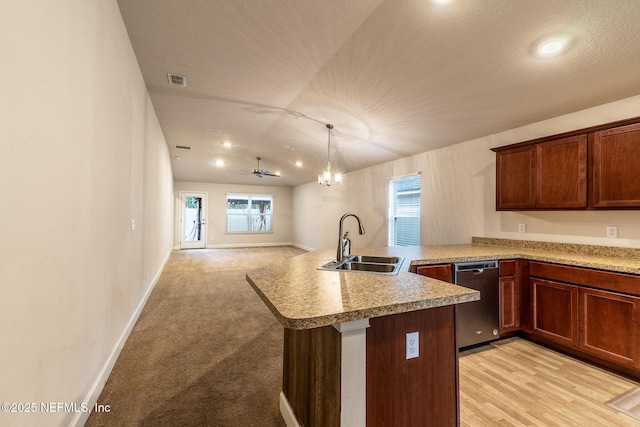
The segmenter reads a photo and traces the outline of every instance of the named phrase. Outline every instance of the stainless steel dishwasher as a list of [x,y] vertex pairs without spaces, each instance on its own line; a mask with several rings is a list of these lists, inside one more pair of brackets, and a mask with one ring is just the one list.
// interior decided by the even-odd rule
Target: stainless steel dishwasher
[[499,338],[499,276],[498,261],[475,261],[454,264],[454,281],[458,285],[480,291],[481,300],[458,305],[458,348],[472,346]]

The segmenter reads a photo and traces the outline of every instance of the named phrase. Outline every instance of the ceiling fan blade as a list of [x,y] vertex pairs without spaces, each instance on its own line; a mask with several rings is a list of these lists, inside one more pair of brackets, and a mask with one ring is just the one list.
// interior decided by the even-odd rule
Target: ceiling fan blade
[[259,178],[263,178],[264,176],[279,177],[281,176],[278,174],[272,173],[268,171],[260,169],[260,166],[259,168],[261,158],[260,157],[256,157],[257,161],[257,168],[256,168],[251,171],[240,171],[239,174],[252,174]]

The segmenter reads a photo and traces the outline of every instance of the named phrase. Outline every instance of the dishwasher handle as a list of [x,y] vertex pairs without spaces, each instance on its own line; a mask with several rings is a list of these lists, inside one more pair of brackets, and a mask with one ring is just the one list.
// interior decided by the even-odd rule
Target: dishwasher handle
[[485,269],[498,269],[498,261],[491,260],[493,261],[476,261],[459,263],[455,263],[454,266],[455,272],[466,271],[471,271],[477,274],[483,273]]

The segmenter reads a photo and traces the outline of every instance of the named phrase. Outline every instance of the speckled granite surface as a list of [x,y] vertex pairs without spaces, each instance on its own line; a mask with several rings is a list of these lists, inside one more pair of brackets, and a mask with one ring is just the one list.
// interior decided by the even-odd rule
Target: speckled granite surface
[[397,276],[390,276],[351,272],[319,271],[317,267],[334,259],[335,250],[322,250],[307,253],[278,264],[249,271],[247,275],[247,280],[283,326],[293,329],[306,329],[344,322],[472,301],[479,299],[479,292],[407,272],[410,266],[494,259],[508,259],[521,258],[640,275],[640,251],[633,249],[615,248],[495,239],[473,238],[473,244],[406,247],[354,248],[354,253],[372,255],[389,255],[406,257],[401,269]]
[[267,267],[252,270],[247,273],[247,280],[283,326],[292,329],[307,329],[349,321],[479,300],[479,292],[407,272],[411,260],[421,258],[422,248],[390,248],[357,248],[357,254],[404,256],[405,260],[399,273],[391,276],[354,272],[321,271],[316,268],[335,259],[335,250],[320,250],[294,257],[287,261]]
[[576,254],[618,258],[636,259],[640,260],[640,249],[634,248],[629,248],[589,245],[546,242],[532,241],[505,239],[476,237],[472,237],[472,244],[478,244],[526,249],[534,249],[558,252],[567,252]]
[[640,275],[640,249],[584,245],[513,240],[505,239],[491,239],[474,237],[470,246],[480,248],[488,254],[493,252],[502,253],[509,253],[516,258],[525,258],[531,260],[542,261],[595,269]]

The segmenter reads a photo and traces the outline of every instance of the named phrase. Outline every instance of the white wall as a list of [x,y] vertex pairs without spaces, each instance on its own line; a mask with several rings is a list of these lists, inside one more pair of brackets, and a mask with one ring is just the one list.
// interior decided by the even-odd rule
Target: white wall
[[[181,235],[180,218],[181,208],[180,192],[201,192],[207,194],[207,208],[206,219],[207,229],[206,243],[208,248],[227,247],[292,245],[292,191],[291,187],[222,184],[187,182],[175,181],[174,186],[174,209],[173,244],[176,249],[180,246],[179,239]],[[268,194],[273,195],[273,233],[226,233],[226,194]]]
[[[304,247],[316,249],[335,246],[337,242],[338,220],[344,212],[353,211],[362,218],[367,232],[365,236],[357,236],[355,223],[349,218],[345,224],[350,233],[353,247],[386,245],[388,178],[418,172],[422,172],[422,212],[421,241],[423,245],[469,243],[472,236],[632,247],[640,247],[640,224],[638,211],[526,212],[495,212],[495,154],[489,149],[496,147],[628,118],[640,116],[640,95],[629,98],[448,147],[431,151],[346,174],[342,186],[320,188],[315,182],[295,187],[293,192],[294,220],[294,242]],[[604,238],[607,225],[619,225],[619,239]],[[526,223],[527,234],[517,233],[519,223]]]
[[[0,4],[0,55],[2,59],[2,80],[0,84],[0,131],[2,135],[0,163],[0,224],[3,233],[0,242],[0,402],[58,402],[82,404],[97,397],[138,310],[171,249],[172,217],[172,176],[168,150],[139,69],[115,0],[28,0]],[[0,413],[0,426],[64,426],[82,423],[89,414],[69,412],[44,413],[38,405],[38,414]],[[136,231],[130,231],[131,219],[136,220]]]

